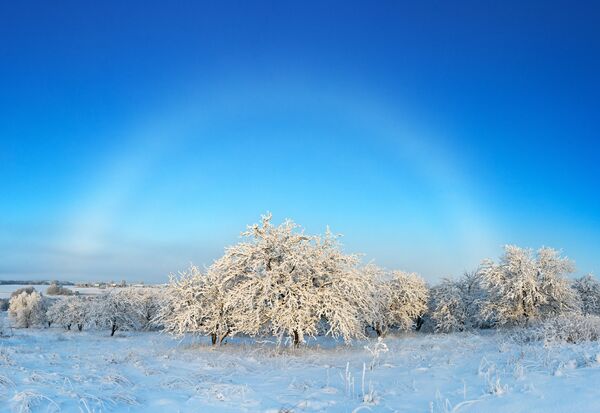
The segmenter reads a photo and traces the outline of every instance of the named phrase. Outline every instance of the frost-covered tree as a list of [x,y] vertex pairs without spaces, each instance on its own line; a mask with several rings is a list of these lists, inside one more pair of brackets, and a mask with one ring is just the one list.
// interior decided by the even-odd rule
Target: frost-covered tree
[[[319,300],[320,312],[317,316],[326,321],[327,330],[323,332],[334,337],[342,337],[347,343],[352,337],[361,338],[365,336],[365,327],[368,321],[374,319],[378,307],[373,300],[376,287],[375,279],[359,267],[359,256],[355,254],[348,255],[343,252],[339,243],[339,236],[335,236],[327,229],[325,236],[315,236],[316,250],[317,272],[311,275],[305,273],[306,281],[311,280],[307,285],[307,293],[313,292]],[[290,328],[281,330],[289,334]],[[294,344],[299,344],[294,334]]]
[[64,287],[58,284],[53,283],[47,288],[46,293],[48,295],[73,295],[73,291],[70,289],[66,287]]
[[157,320],[160,310],[164,304],[164,292],[156,288],[135,288],[134,290],[137,296],[134,301],[137,306],[137,310],[140,315],[140,320],[142,329],[149,330],[160,326],[160,322]]
[[129,288],[125,288],[117,290],[113,290],[95,299],[91,315],[91,321],[99,328],[111,328],[111,336],[113,336],[117,330],[135,330],[141,327],[140,320],[142,316],[139,310],[139,306],[137,302],[137,294]]
[[466,329],[468,316],[467,305],[464,299],[462,290],[459,282],[449,279],[443,279],[440,283],[431,289],[431,308],[429,316],[433,322],[433,327],[435,332],[445,332],[462,331]]
[[428,315],[433,324],[433,328],[435,332],[445,332],[462,331],[485,326],[481,319],[481,306],[485,299],[486,294],[482,286],[481,278],[478,271],[465,273],[461,278],[456,280],[450,279],[444,279],[436,286],[432,288],[431,293],[430,307]]
[[379,336],[384,335],[389,327],[396,327],[402,330],[409,330],[413,328],[420,328],[421,317],[427,310],[429,290],[424,280],[418,274],[399,271],[386,272],[370,264],[365,267],[365,271],[372,274],[369,278],[375,279],[375,294],[373,302],[377,308],[374,322],[370,324]]
[[56,300],[54,304],[51,305],[47,312],[47,319],[52,322],[60,325],[69,330],[76,326],[80,332],[88,322],[91,314],[92,304],[91,300],[80,297],[67,297],[67,298]]
[[389,313],[390,325],[398,326],[400,329],[408,330],[416,326],[420,318],[427,310],[429,291],[426,283],[420,276],[414,273],[407,273],[400,271],[394,271],[389,285],[390,289],[390,300]]
[[479,269],[471,272],[465,272],[459,280],[459,287],[461,291],[466,310],[466,316],[465,325],[467,329],[480,328],[489,328],[490,326],[489,322],[482,317],[482,308],[487,299],[487,291],[484,286],[482,277],[479,270]]
[[341,336],[345,340],[364,336],[364,322],[369,312],[373,311],[372,292],[373,285],[358,268],[359,258],[355,255],[347,255],[341,252],[337,237],[328,232],[324,237],[306,235],[291,219],[278,226],[272,225],[270,214],[263,217],[261,223],[250,226],[242,235],[247,240],[226,249],[224,256],[213,263],[209,270],[225,296],[224,310],[230,330],[251,335],[272,334],[280,338],[289,337],[296,346],[303,342],[305,336],[315,337],[324,324],[326,334],[336,337]]
[[78,330],[81,331],[85,326],[89,324],[91,318],[93,313],[94,304],[94,300],[92,298],[76,297],[71,297],[73,298],[68,298],[69,304],[68,310],[70,315],[70,319],[73,325],[77,326]]
[[165,300],[156,319],[158,323],[162,324],[165,330],[176,335],[181,335],[188,333],[203,335],[210,335],[213,345],[220,343],[231,333],[231,324],[227,301],[228,295],[225,291],[226,287],[232,288],[232,285],[228,285],[212,271],[204,275],[197,267],[192,265],[188,270],[181,272],[177,275],[170,275],[170,281],[165,292]]
[[589,274],[589,275],[576,279],[573,283],[573,287],[578,296],[583,314],[588,315],[600,315],[600,283],[593,275]]
[[60,325],[64,327],[65,329],[70,330],[71,324],[68,320],[68,314],[67,309],[68,305],[67,300],[59,299],[49,306],[47,311],[46,316],[48,323],[53,324]]
[[43,296],[39,293],[35,291],[29,293],[24,291],[19,294],[11,297],[9,304],[9,315],[16,327],[27,328],[38,325],[43,325],[46,321],[46,316],[47,304]]
[[540,248],[535,255],[532,250],[520,248],[512,245],[506,245],[504,254],[498,263],[488,260],[483,262],[480,271],[483,284],[487,291],[488,297],[482,309],[482,316],[496,325],[527,325],[530,321],[547,318],[577,309],[577,299],[566,276],[574,271],[574,264],[566,258],[562,258],[557,251],[549,248]]

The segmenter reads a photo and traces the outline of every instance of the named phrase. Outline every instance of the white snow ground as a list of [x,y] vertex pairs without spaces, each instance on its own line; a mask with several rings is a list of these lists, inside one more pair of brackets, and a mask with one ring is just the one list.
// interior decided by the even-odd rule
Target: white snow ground
[[508,339],[506,335],[497,333],[439,335],[417,334],[388,337],[384,341],[389,350],[374,357],[372,353],[378,340],[356,343],[349,347],[324,339],[298,350],[277,348],[269,342],[256,343],[248,339],[232,339],[224,347],[212,349],[205,340],[176,340],[165,334],[122,332],[111,338],[106,331],[67,332],[58,328],[46,329],[13,329],[11,337],[0,338],[0,412],[271,412],[495,412],[600,412],[600,346],[595,343],[544,348],[541,344],[519,344]]
[[[49,285],[41,285],[33,284],[35,285],[12,284],[4,284],[0,286],[0,298],[10,298],[12,292],[20,288],[32,287],[42,294],[46,295],[46,291]],[[65,287],[75,292],[79,292],[80,294],[85,296],[90,295],[98,295],[108,291],[106,288],[86,287],[67,286]],[[58,296],[51,296],[54,297],[60,297]]]

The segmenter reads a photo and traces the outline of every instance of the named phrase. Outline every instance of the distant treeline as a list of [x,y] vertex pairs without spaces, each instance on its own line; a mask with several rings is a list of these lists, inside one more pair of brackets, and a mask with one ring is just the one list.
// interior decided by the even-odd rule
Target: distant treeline
[[0,280],[0,285],[53,285],[51,284],[64,285],[73,286],[75,283],[67,281],[45,280]]

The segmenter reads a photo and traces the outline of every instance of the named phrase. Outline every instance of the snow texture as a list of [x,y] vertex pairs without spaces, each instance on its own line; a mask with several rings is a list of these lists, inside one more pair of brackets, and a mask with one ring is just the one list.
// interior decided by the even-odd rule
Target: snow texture
[[258,342],[241,337],[229,338],[226,345],[213,347],[207,338],[196,339],[189,337],[177,340],[158,332],[141,332],[119,331],[112,338],[109,331],[67,331],[58,327],[48,329],[13,329],[10,337],[0,338],[0,412],[330,412],[503,412],[551,413],[568,412],[597,412],[598,385],[600,381],[600,347],[596,341],[575,344],[556,343],[544,346],[542,342],[523,340],[509,332],[488,330],[475,334],[465,332],[452,334],[390,333],[386,338],[357,341],[350,347],[325,336],[309,341],[310,346],[301,348],[277,347],[275,339]]

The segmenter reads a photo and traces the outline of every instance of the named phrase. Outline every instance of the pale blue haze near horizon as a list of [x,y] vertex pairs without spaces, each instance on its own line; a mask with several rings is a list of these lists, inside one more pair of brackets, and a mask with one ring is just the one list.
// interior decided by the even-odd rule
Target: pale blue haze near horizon
[[264,212],[271,211],[277,224],[289,216],[311,233],[322,233],[328,225],[343,236],[344,249],[389,268],[419,272],[431,281],[474,269],[483,258],[497,258],[506,242],[533,248],[552,246],[577,262],[577,274],[600,271],[599,123],[600,115],[600,6],[592,2],[217,2],[24,2],[4,2],[0,9],[0,279],[122,280],[160,282],[189,264],[208,265]]

